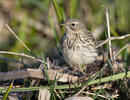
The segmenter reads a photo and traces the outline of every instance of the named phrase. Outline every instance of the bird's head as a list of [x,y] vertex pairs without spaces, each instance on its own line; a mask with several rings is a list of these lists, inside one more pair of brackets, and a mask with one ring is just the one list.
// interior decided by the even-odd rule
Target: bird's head
[[73,18],[71,18],[67,19],[64,23],[60,24],[61,25],[65,27],[66,31],[71,31],[69,32],[76,33],[74,32],[78,33],[76,32],[86,31],[86,27],[85,26],[82,22],[77,19]]

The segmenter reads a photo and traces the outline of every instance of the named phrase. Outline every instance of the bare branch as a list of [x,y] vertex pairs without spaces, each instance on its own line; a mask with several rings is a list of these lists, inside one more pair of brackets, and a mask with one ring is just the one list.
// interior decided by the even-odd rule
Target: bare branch
[[21,56],[33,59],[34,60],[36,60],[42,63],[47,63],[42,60],[32,56],[28,55],[24,53],[20,53],[12,52],[4,51],[0,51],[0,54],[9,54]]
[[130,34],[126,34],[128,35],[124,35],[119,37],[111,37],[107,39],[103,42],[101,43],[97,46],[95,47],[97,48],[105,44],[110,40],[112,41],[113,40],[119,40],[124,39],[128,37],[130,37]]
[[[0,81],[4,81],[13,79],[26,78],[31,78],[42,79],[46,79],[45,75],[44,74],[43,70],[39,69],[38,69],[26,68],[28,69],[14,71],[10,72],[0,72]],[[54,80],[56,76],[58,79],[58,77],[62,77],[57,81],[64,82],[69,82],[70,80],[71,78],[73,82],[74,80],[74,82],[78,80],[78,76],[74,76],[67,74],[63,73],[65,74],[61,73],[57,72],[59,71],[53,70],[47,70],[48,75],[50,80]]]
[[[107,28],[108,38],[112,37],[110,35],[110,26],[109,19],[108,8],[105,8],[105,12],[107,24]],[[111,40],[108,41],[109,49],[109,54],[111,61],[113,60],[112,57],[112,51]]]
[[31,51],[25,44],[21,39],[20,41],[20,39],[10,27],[6,24],[5,25],[16,38],[30,53]]
[[118,51],[115,55],[115,57],[121,52],[129,46],[129,44],[126,44],[125,46]]

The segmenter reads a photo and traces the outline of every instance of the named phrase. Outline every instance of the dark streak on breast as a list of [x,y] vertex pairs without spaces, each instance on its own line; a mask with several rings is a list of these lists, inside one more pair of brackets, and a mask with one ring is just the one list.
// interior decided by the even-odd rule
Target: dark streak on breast
[[86,44],[85,43],[81,38],[79,35],[79,39],[82,43]]

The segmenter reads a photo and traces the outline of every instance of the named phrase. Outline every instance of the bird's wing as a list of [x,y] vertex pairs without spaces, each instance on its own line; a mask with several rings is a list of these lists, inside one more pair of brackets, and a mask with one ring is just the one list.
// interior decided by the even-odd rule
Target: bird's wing
[[61,48],[60,46],[61,50],[63,50],[63,43],[66,37],[66,36],[65,32],[62,38],[61,39],[60,44]]

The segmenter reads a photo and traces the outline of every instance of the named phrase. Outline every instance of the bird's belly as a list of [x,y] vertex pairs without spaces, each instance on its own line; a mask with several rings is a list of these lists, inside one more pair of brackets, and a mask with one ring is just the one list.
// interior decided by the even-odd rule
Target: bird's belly
[[80,49],[73,51],[75,50],[71,49],[63,52],[65,53],[63,54],[65,59],[68,64],[73,65],[81,65],[88,64],[94,62],[94,61],[96,58],[97,54],[96,53],[94,54],[93,52],[93,54],[89,52],[86,51],[88,50],[83,51],[85,50],[80,50]]

